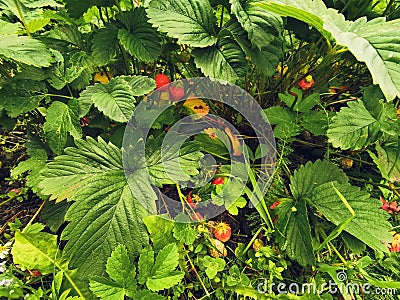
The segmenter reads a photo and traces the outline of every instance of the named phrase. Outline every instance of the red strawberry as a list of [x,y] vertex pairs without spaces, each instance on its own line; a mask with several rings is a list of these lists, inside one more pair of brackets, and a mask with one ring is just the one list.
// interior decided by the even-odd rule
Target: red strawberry
[[166,91],[167,89],[167,87],[164,87],[170,83],[170,80],[168,76],[164,74],[158,74],[155,78],[156,84],[156,88],[160,90],[158,91]]
[[199,222],[203,220],[203,216],[198,212],[194,212],[196,213],[190,215],[190,218],[191,220]]
[[171,86],[170,86],[169,90],[171,98],[176,101],[181,100],[184,95],[184,89],[183,87]]
[[190,191],[187,197],[187,201],[189,205],[193,208],[197,205],[193,202],[192,196],[191,198],[192,191]]
[[277,206],[281,204],[281,202],[277,201],[275,201],[270,207],[271,210],[274,210]]
[[41,276],[42,275],[40,271],[34,270],[32,271],[31,272],[32,276],[37,277]]
[[298,83],[299,87],[303,90],[307,90],[311,88],[314,84],[314,80],[311,75],[309,75],[304,79],[303,79]]
[[217,185],[224,184],[224,179],[225,181],[224,177],[219,177],[215,178],[212,182],[212,184]]
[[229,240],[231,236],[231,229],[230,225],[224,222],[219,222],[214,228],[213,233],[215,238],[223,242],[225,242]]

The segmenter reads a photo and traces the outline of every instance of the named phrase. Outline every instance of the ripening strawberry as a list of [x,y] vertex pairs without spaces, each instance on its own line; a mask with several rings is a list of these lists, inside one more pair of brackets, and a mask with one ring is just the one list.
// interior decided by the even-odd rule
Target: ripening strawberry
[[219,240],[223,242],[227,242],[230,239],[231,235],[231,229],[230,225],[224,222],[220,222],[216,224],[213,230],[214,237]]
[[311,88],[314,84],[314,80],[312,76],[310,75],[309,75],[304,79],[303,79],[298,83],[299,87],[303,90],[307,90]]
[[220,240],[216,239],[212,239],[211,241],[212,243],[215,248],[211,248],[210,251],[210,255],[215,258],[222,257],[226,257],[227,255],[227,251],[225,246]]
[[184,95],[184,89],[183,87],[171,86],[170,86],[169,90],[171,99],[175,101],[181,100]]
[[42,275],[40,271],[34,270],[32,271],[31,272],[32,276],[37,277],[41,276]]
[[164,74],[158,74],[155,78],[156,84],[156,88],[160,90],[161,91],[166,91],[167,89],[167,87],[164,87],[170,83],[170,80],[168,76]]
[[212,182],[212,184],[217,185],[224,184],[224,179],[225,181],[224,177],[219,177],[215,178]]

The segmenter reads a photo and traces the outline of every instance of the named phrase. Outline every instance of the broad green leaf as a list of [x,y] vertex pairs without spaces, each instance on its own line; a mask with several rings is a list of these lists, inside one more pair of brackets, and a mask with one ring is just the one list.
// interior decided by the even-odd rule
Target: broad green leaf
[[47,89],[45,83],[32,80],[22,79],[12,79],[3,84],[0,90],[1,107],[5,109],[7,113],[10,117],[16,117],[24,113],[31,111],[39,106],[39,104],[46,96]]
[[132,91],[132,95],[135,96],[142,96],[147,94],[151,92],[156,89],[155,80],[146,76],[120,76],[120,78],[124,79],[128,84],[130,87]]
[[138,265],[138,273],[139,271],[138,278],[138,283],[143,285],[151,275],[151,271],[154,264],[154,252],[151,248],[151,246],[147,246],[149,247],[144,248],[141,253],[139,258]]
[[57,40],[56,42],[62,43],[68,45],[70,44],[75,46],[79,48],[80,49],[85,48],[85,42],[83,38],[83,34],[79,31],[79,27],[73,24],[67,24],[63,23],[65,24],[60,24],[55,26],[48,32],[48,36],[46,37]]
[[381,204],[378,200],[372,199],[368,193],[348,184],[340,184],[336,182],[329,182],[320,185],[314,189],[311,200],[318,210],[322,212],[327,219],[336,225],[338,225],[350,216],[350,212],[346,207],[335,190],[334,187],[341,193],[355,212],[355,216],[344,229],[346,231],[372,248],[372,249],[387,252],[389,251],[386,244],[391,242],[393,238],[390,232],[392,226],[387,220],[389,217],[388,213],[381,209]]
[[78,295],[84,299],[83,292],[81,289],[81,285],[74,279],[74,271],[68,270],[68,261],[63,256],[62,252],[57,246],[57,237],[58,236],[43,232],[23,232],[17,231],[15,234],[15,239],[11,253],[15,264],[19,264],[22,268],[34,270],[37,270],[44,274],[51,274],[56,271],[60,271],[63,272],[65,277]]
[[88,63],[88,59],[87,54],[83,51],[73,53],[72,55],[65,55],[64,58],[61,54],[57,55],[58,60],[57,64],[54,65],[49,82],[55,89],[60,90],[70,83],[77,79],[84,71],[91,67]]
[[106,25],[106,27],[101,29],[94,33],[92,41],[92,47],[91,47],[93,58],[96,64],[100,66],[104,66],[109,63],[110,60],[115,57],[118,50],[118,29],[112,25]]
[[135,98],[133,97],[131,88],[127,82],[121,78],[117,77],[110,80],[109,84],[100,84],[98,83],[93,86],[90,86],[82,93],[80,98],[78,99],[80,107],[84,107],[80,113],[81,116],[83,112],[87,113],[88,109],[92,103],[109,118],[118,122],[129,122],[135,108]]
[[238,21],[233,17],[224,25],[219,33],[219,36],[223,36],[226,35],[234,40],[235,42],[239,44],[241,48],[244,52],[256,66],[265,76],[269,76],[273,75],[276,71],[276,67],[280,61],[283,55],[282,46],[282,39],[276,37],[274,41],[270,43],[263,46],[262,50],[258,49],[257,47],[252,45],[248,38],[247,32],[243,29]]
[[27,26],[29,29],[30,33],[34,33],[43,28],[48,24],[50,23],[50,18],[37,18],[32,20],[28,22],[27,21]]
[[179,256],[178,249],[177,245],[173,243],[166,246],[158,253],[155,263],[151,271],[151,276],[146,280],[146,285],[150,290],[155,291],[161,290],[172,287],[180,282],[184,278],[184,273],[179,271],[174,271],[178,265],[179,261]]
[[[69,203],[65,201],[57,203],[53,201],[46,201],[46,202],[41,213],[41,217],[45,223],[50,229],[53,233],[56,233],[63,224],[64,222],[65,215],[71,203]],[[41,169],[44,169],[45,165],[44,167]]]
[[336,181],[342,184],[347,183],[348,179],[346,175],[335,165],[330,162],[326,161],[317,160],[315,163],[309,162],[305,165],[302,165],[298,170],[294,171],[293,175],[290,179],[290,189],[295,199],[302,199],[306,197],[310,197],[314,189],[320,185],[329,182]]
[[351,251],[356,255],[361,255],[366,249],[366,244],[361,241],[350,234],[346,232],[342,232],[341,235],[342,238],[344,242]]
[[297,117],[296,113],[291,110],[290,109],[279,106],[275,106],[265,109],[264,111],[267,117],[269,122],[271,125],[275,125],[285,123],[293,123],[297,121]]
[[[173,232],[173,236],[178,240],[183,243],[187,245],[192,245],[194,242],[198,233],[195,228],[194,229],[192,224],[189,224],[190,220],[183,220],[188,223],[180,223],[179,220],[175,220],[177,221],[174,226]],[[185,217],[189,218],[188,216]]]
[[382,146],[376,143],[376,148],[377,156],[370,152],[370,154],[380,171],[383,177],[388,180],[392,182],[400,182],[400,150],[398,141],[393,141],[395,142],[388,143]]
[[329,40],[333,39],[338,44],[348,48],[358,61],[365,63],[371,73],[374,83],[380,86],[387,100],[393,100],[396,96],[400,96],[400,71],[396,66],[398,65],[400,56],[400,47],[397,36],[397,29],[400,25],[400,19],[396,19],[391,21],[386,22],[384,18],[378,18],[367,22],[366,16],[353,21],[347,21],[343,15],[333,9],[327,8],[322,0],[307,1],[295,0],[271,0],[257,4],[260,6],[279,15],[292,17],[300,20],[312,26],[320,32],[323,36]]
[[66,143],[67,139],[67,135],[68,131],[74,138],[81,138],[82,133],[78,115],[78,104],[76,99],[71,99],[68,103],[68,105],[58,101],[53,102],[51,106],[47,109],[46,116],[46,121],[43,127],[47,141],[50,147],[54,153],[59,154],[61,153]]
[[381,134],[381,124],[377,118],[373,117],[367,109],[362,101],[358,99],[358,101],[349,102],[347,107],[342,108],[332,119],[327,132],[328,137],[333,146],[344,150],[348,149],[357,150],[368,146],[377,141]]
[[46,67],[50,66],[54,59],[49,49],[46,48],[48,47],[36,39],[26,36],[18,36],[13,34],[11,35],[0,35],[1,39],[0,50],[0,57],[5,59],[9,59],[23,64],[30,65],[37,67]]
[[160,250],[170,243],[176,242],[173,236],[174,223],[171,221],[156,215],[151,215],[144,218],[143,221],[145,224],[149,233],[150,233],[150,238],[153,243],[154,250],[156,251]]
[[100,277],[95,276],[90,281],[90,290],[99,298],[103,300],[124,300],[126,292],[122,286],[110,280]]
[[291,122],[288,122],[284,123],[279,123],[274,129],[274,136],[275,138],[292,140],[292,138],[300,134],[301,132],[301,127],[297,123]]
[[239,45],[231,38],[224,37],[218,39],[217,45],[201,49],[196,49],[192,52],[196,66],[208,77],[229,81],[234,83],[245,74],[247,65],[245,54]]
[[276,226],[279,232],[278,239],[281,243],[284,250],[285,248],[289,257],[297,261],[302,265],[315,265],[315,260],[311,240],[311,230],[307,214],[306,204],[304,200],[296,201],[286,201],[280,204],[276,209],[276,213],[278,216]]
[[122,45],[130,54],[143,61],[148,62],[154,62],[158,57],[161,50],[161,40],[156,29],[154,29],[148,21],[144,8],[135,8],[134,10],[124,13],[117,18],[127,27],[119,30],[118,34],[118,38]]
[[277,39],[277,38],[283,30],[283,24],[281,19],[279,16],[269,12],[259,7],[254,5],[255,1],[249,0],[230,0],[231,5],[231,9],[244,29],[247,31],[249,39],[255,47],[261,50]]
[[170,37],[178,39],[178,42],[182,44],[187,44],[194,47],[205,47],[210,46],[216,43],[217,39],[214,33],[215,18],[208,0],[152,0],[148,8],[146,8],[146,12],[149,18],[149,22],[156,26],[160,32],[164,32]]
[[0,35],[5,35],[16,34],[22,30],[22,26],[18,23],[12,23],[2,20],[0,20]]
[[135,265],[131,264],[129,255],[125,246],[120,244],[116,247],[107,261],[106,267],[106,271],[110,278],[117,283],[123,285],[121,286],[127,287],[133,284],[136,274],[136,270]]
[[136,299],[145,300],[166,300],[166,298],[165,297],[160,295],[153,292],[151,292],[147,290],[142,290],[135,294]]
[[48,163],[47,168],[41,173],[44,177],[40,185],[43,194],[50,195],[50,199],[60,201],[67,199],[74,202],[67,212],[66,219],[69,223],[63,233],[62,238],[68,240],[64,251],[67,256],[71,257],[70,264],[75,267],[79,267],[79,273],[81,277],[101,274],[103,265],[114,249],[114,245],[125,244],[130,256],[139,252],[143,245],[148,243],[147,232],[142,222],[142,218],[147,214],[134,197],[127,184],[122,164],[122,151],[110,143],[108,144],[101,139],[97,141],[89,137],[85,140],[75,140],[76,147],[64,149],[66,154],[56,157],[53,162]]
[[309,111],[303,114],[300,120],[300,124],[307,130],[311,132],[314,136],[326,135],[329,123],[329,112],[325,112],[325,111],[320,110],[318,111]]
[[94,293],[94,294],[102,299],[124,299],[125,295],[130,296],[136,292],[136,283],[135,279],[136,271],[135,265],[131,263],[126,246],[119,244],[113,251],[110,257],[108,258],[106,266],[106,272],[113,281],[108,280],[108,279],[95,276],[90,282],[90,288]]

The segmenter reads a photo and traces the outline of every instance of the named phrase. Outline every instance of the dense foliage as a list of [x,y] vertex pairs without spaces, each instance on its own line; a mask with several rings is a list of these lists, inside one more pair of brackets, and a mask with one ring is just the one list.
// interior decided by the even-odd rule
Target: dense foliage
[[[0,297],[11,299],[232,299],[396,299],[396,289],[400,288],[399,200],[400,196],[400,125],[398,108],[400,95],[400,2],[390,0],[261,0],[114,0],[0,0],[0,105],[2,185],[0,206],[4,213],[4,225],[0,230]],[[268,146],[254,138],[259,132],[245,115],[226,104],[245,99],[247,93],[255,99],[262,117],[272,125],[275,140]],[[165,150],[164,139],[175,135],[177,121],[190,119],[201,124],[201,132],[183,140],[177,149]],[[228,102],[205,98],[207,86],[194,86],[190,78],[217,78],[221,84],[220,93]],[[170,212],[160,192],[175,200],[182,213]],[[207,199],[222,213],[210,220],[205,212]],[[35,210],[7,213],[14,204],[19,202]],[[157,99],[157,107],[169,103],[159,116],[148,108]],[[229,86],[239,86],[244,95],[229,94]],[[305,284],[315,286],[317,292],[301,289]],[[138,125],[154,119],[146,131]],[[224,119],[237,129],[238,134],[219,119]],[[269,171],[268,184],[258,185]],[[234,168],[244,179],[240,180],[231,174]],[[145,140],[137,133],[142,130],[149,134]],[[331,290],[331,282],[339,289]],[[151,177],[152,185],[144,184]]]

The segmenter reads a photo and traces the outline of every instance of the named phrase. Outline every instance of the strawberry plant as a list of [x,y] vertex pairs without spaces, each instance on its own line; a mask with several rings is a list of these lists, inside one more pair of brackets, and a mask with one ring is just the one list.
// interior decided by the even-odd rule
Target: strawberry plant
[[0,208],[0,297],[10,299],[396,299],[396,289],[400,288],[399,200],[400,196],[399,98],[400,94],[400,5],[399,1],[283,0],[152,0],[147,1],[109,0],[0,0]]

